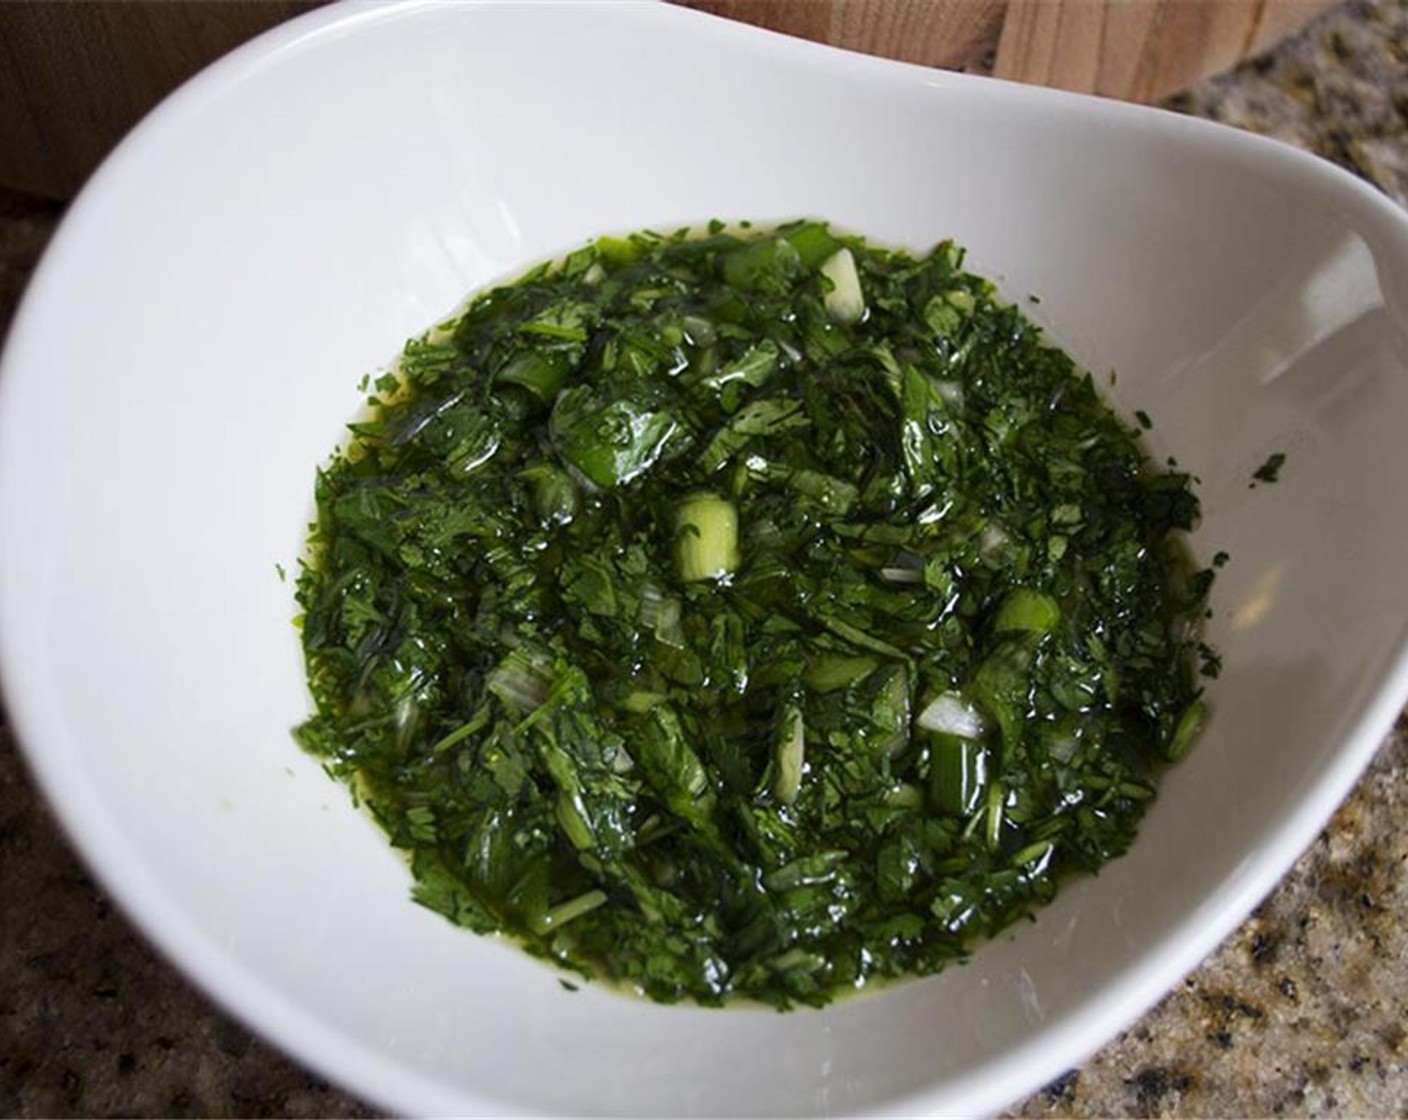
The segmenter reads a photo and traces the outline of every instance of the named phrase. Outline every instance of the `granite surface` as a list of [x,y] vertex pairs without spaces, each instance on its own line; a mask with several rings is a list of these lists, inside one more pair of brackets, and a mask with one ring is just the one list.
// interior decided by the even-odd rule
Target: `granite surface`
[[[1408,1116],[1408,829],[1408,721],[1402,719],[1347,802],[1281,885],[1216,953],[1136,1025],[1093,1057],[1011,1111],[1015,1116]],[[375,1111],[302,1070],[222,1014],[150,950],[88,876],[32,788],[9,734],[0,728],[0,1116],[123,1115],[222,1116],[370,1116]],[[1408,4],[1352,0],[1271,53],[1170,100],[1169,107],[1282,138],[1341,164],[1408,206]],[[60,212],[57,206],[0,193],[0,334]]]

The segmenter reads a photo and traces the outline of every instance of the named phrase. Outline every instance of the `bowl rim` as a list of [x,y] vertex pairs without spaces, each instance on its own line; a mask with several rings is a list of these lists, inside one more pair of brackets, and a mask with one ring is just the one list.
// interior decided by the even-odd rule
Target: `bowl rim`
[[[32,671],[28,635],[15,629],[9,604],[24,592],[0,570],[0,693],[20,756],[72,847],[143,937],[221,1009],[296,1060],[365,1099],[415,1113],[463,1113],[467,1102],[463,1090],[397,1063],[302,1009],[247,965],[236,962],[190,918],[127,842],[99,792],[70,764],[56,705],[44,693],[42,674]],[[1350,723],[1317,784],[1271,832],[1267,850],[1191,912],[1178,933],[1155,944],[1058,1024],[1036,1029],[1026,1041],[944,1084],[888,1100],[877,1114],[904,1115],[939,1106],[950,1112],[988,1111],[1025,1096],[1087,1058],[1154,1005],[1234,931],[1306,850],[1360,777],[1408,701],[1408,628],[1408,622],[1372,688],[1372,699]],[[1326,161],[1281,141],[1154,108],[979,76],[948,72],[822,45],[663,3],[637,4],[638,18],[686,23],[724,49],[743,40],[861,80],[916,83],[937,90],[976,90],[1016,111],[1058,105],[1100,121],[1133,122],[1162,135],[1201,145],[1233,162],[1255,162],[1294,179],[1338,212],[1349,213],[1408,258],[1408,215],[1367,183]],[[34,308],[51,299],[62,261],[80,249],[104,192],[162,142],[164,132],[286,54],[313,48],[340,34],[445,8],[441,0],[341,0],[272,28],[203,69],[160,103],[122,140],[72,200],[18,303],[0,359],[0,478],[13,477],[17,400],[38,370],[25,360]],[[477,1098],[476,1108],[499,1115],[526,1114],[515,1102]],[[0,519],[0,555],[14,546],[12,527]],[[492,0],[454,0],[463,9],[494,6]]]

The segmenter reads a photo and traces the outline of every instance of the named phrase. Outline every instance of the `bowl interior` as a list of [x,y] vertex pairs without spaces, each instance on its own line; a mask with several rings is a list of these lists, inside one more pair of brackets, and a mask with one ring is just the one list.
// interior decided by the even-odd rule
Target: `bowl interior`
[[[0,636],[7,700],[36,772],[81,849],[148,933],[218,998],[293,1053],[361,1093],[404,1112],[760,1113],[993,1110],[1082,1058],[1188,970],[1274,882],[1347,789],[1408,691],[1403,662],[1408,593],[1397,567],[1408,521],[1405,348],[1401,296],[1408,241],[1397,213],[1345,176],[1288,151],[1171,116],[843,55],[662,6],[415,5],[319,11],[238,52],[173,98],[122,147],[73,207],[33,285],[12,336],[0,385]],[[1151,446],[1200,477],[1205,518],[1192,543],[1202,562],[1225,549],[1209,636],[1224,658],[1206,736],[1166,783],[1131,853],[959,968],[872,998],[791,1014],[658,1007],[590,989],[566,993],[553,973],[504,945],[459,931],[407,901],[408,874],[372,826],[288,736],[307,710],[291,593],[314,474],[360,402],[356,383],[477,286],[606,231],[806,215],[919,251],[948,236],[1033,315],[1103,382],[1120,408],[1152,416]],[[1279,483],[1250,487],[1253,471],[1275,450],[1288,455]]]

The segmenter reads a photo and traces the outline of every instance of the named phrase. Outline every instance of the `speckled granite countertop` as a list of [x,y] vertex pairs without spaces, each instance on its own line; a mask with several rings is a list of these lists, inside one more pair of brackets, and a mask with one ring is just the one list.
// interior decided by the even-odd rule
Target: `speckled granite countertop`
[[[1284,882],[1220,949],[1131,1030],[1012,1111],[1016,1116],[1408,1116],[1408,829],[1408,721],[1401,721],[1356,790]],[[0,1115],[370,1116],[373,1110],[305,1072],[222,1015],[148,948],[85,873],[31,787],[9,735],[0,728]],[[1275,136],[1342,164],[1408,207],[1408,0],[1350,0],[1268,55],[1172,99],[1169,107]],[[58,207],[0,193],[0,333],[59,213]]]

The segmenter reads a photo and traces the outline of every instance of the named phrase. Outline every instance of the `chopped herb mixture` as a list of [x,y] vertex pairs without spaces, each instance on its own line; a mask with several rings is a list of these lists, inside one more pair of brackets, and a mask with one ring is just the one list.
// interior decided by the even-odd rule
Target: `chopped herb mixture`
[[1211,571],[1193,572],[1177,540],[1199,514],[1187,475],[1154,468],[1081,370],[944,243],[920,259],[801,221],[780,228],[606,238],[476,297],[457,319],[407,344],[397,372],[376,382],[369,415],[316,479],[317,519],[297,590],[315,715],[297,730],[300,742],[353,788],[412,864],[416,899],[474,931],[506,931],[532,952],[663,1001],[819,1003],[873,980],[934,972],[1052,896],[1063,874],[1093,870],[1128,847],[1161,765],[1186,753],[1204,716],[1193,663],[1215,657],[1196,637]]

